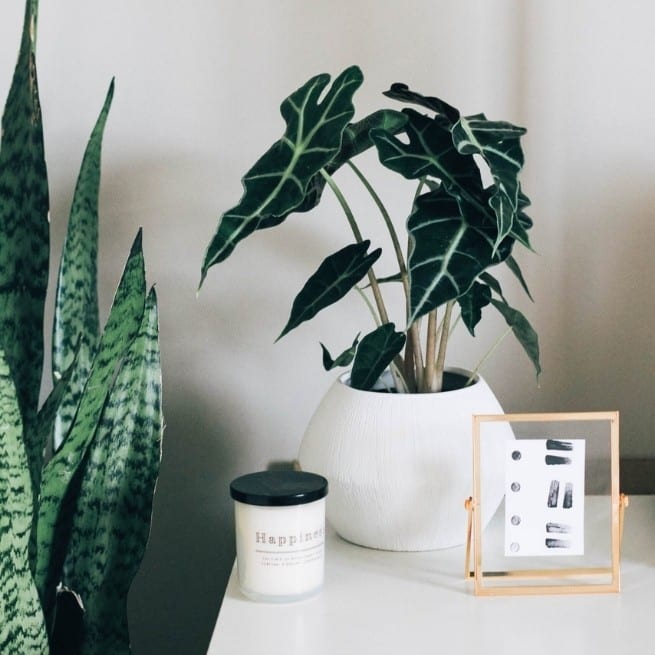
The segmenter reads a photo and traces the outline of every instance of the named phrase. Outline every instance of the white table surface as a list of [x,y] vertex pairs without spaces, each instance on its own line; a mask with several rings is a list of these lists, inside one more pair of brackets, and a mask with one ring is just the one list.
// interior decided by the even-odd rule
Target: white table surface
[[308,600],[284,605],[257,603],[246,599],[238,590],[235,568],[232,572],[207,655],[316,655],[331,654],[412,655],[422,653],[510,655],[646,655],[655,654],[655,496],[632,496],[626,514],[622,553],[620,594],[489,597],[474,597],[471,582],[463,579],[464,547],[421,553],[395,553],[372,550],[350,545],[329,529],[326,546],[326,579],[322,593]]

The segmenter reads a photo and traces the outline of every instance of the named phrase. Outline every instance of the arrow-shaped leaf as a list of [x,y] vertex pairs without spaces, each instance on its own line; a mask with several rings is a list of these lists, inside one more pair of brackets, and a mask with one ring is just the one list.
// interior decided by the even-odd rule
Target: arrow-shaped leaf
[[466,293],[474,281],[486,268],[500,261],[510,253],[511,243],[494,254],[494,232],[479,225],[472,224],[461,214],[458,202],[442,190],[425,194],[417,199],[414,212],[408,218],[408,230],[410,237],[410,250],[408,260],[410,279],[410,324],[431,310]]
[[354,66],[347,69],[336,78],[324,97],[320,99],[331,78],[325,74],[314,77],[285,100],[281,106],[281,113],[287,124],[286,133],[257,162],[243,178],[244,193],[238,205],[228,211],[221,217],[218,228],[207,249],[202,268],[201,285],[209,267],[227,258],[237,243],[257,229],[262,221],[270,217],[284,216],[303,202],[310,182],[322,167],[330,162],[341,146],[343,131],[354,114],[352,96],[363,80],[361,70]]
[[327,371],[337,367],[342,367],[350,365],[354,358],[359,340],[359,333],[349,348],[344,351],[334,359],[333,359],[328,350],[322,342],[321,345],[323,355],[322,360],[324,369]]
[[363,278],[382,252],[379,248],[367,254],[370,241],[366,240],[361,242],[349,245],[329,256],[324,260],[314,274],[310,277],[294,300],[288,322],[278,338],[279,339],[300,324],[314,317],[319,311],[341,299],[357,282]]
[[0,652],[10,655],[48,654],[48,645],[43,614],[30,570],[28,553],[33,509],[32,484],[22,434],[22,422],[12,378],[4,353],[0,350]]
[[431,110],[446,117],[450,125],[455,123],[460,119],[460,114],[459,110],[439,98],[424,95],[410,90],[406,84],[402,83],[394,83],[383,95],[390,98],[404,102],[415,104]]
[[404,333],[396,332],[394,323],[387,323],[380,326],[375,330],[363,337],[359,345],[353,364],[350,380],[350,386],[356,389],[365,390],[370,390],[385,370],[404,346],[406,338]]
[[[343,131],[341,147],[338,152],[324,168],[328,174],[332,175],[348,161],[372,147],[373,143],[370,133],[372,129],[382,129],[388,133],[395,134],[402,130],[407,120],[403,113],[387,109],[377,111],[357,122],[348,125]],[[282,216],[274,216],[262,218],[256,229],[270,228],[280,224],[292,213],[308,212],[318,205],[321,199],[326,183],[325,177],[319,172],[313,176],[308,185],[303,201],[297,206]]]
[[490,303],[491,299],[491,289],[485,284],[480,283],[476,281],[468,291],[457,299],[461,312],[462,319],[468,330],[471,335],[475,336],[474,331],[482,316],[482,309]]
[[526,130],[506,122],[487,120],[483,113],[468,117],[461,117],[452,132],[453,141],[459,153],[471,155],[477,154],[483,157],[487,164],[494,180],[494,190],[489,201],[495,213],[498,230],[496,247],[512,232],[519,203],[519,187],[518,176],[524,162],[524,158],[520,143],[520,136],[526,133]]
[[83,603],[84,647],[82,654],[101,653],[129,654],[130,650],[127,620],[127,597],[130,586],[144,553],[149,532],[153,494],[161,456],[161,376],[156,299],[154,289],[148,297],[140,330],[128,351],[106,403],[99,426],[87,453],[64,571],[63,584],[78,593]]
[[540,361],[538,338],[537,334],[523,314],[519,311],[511,307],[503,300],[492,299],[491,303],[502,315],[515,336],[527,354],[533,364],[538,378],[542,371]]

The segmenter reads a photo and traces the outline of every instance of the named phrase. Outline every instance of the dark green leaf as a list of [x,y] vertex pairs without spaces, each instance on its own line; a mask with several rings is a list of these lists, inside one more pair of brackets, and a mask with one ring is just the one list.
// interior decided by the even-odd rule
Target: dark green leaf
[[145,550],[149,532],[154,488],[158,473],[161,453],[161,378],[156,299],[153,289],[148,297],[140,330],[127,353],[105,406],[99,425],[87,454],[64,570],[64,585],[79,594],[85,609],[83,618],[85,639],[81,655],[112,653],[117,655],[130,653],[127,619],[127,594]]
[[486,284],[482,284],[476,281],[468,291],[457,299],[460,306],[462,319],[471,335],[475,336],[475,328],[481,319],[482,313],[482,309],[490,303],[491,299],[491,289]]
[[323,356],[322,358],[324,370],[328,371],[338,367],[342,367],[350,365],[354,358],[359,340],[359,333],[349,348],[345,350],[335,359],[332,358],[328,350],[322,342],[321,345]]
[[40,504],[37,528],[35,580],[47,616],[53,609],[55,588],[63,562],[56,556],[67,541],[67,537],[61,516],[67,490],[74,479],[83,461],[100,419],[102,411],[116,371],[128,347],[136,335],[143,314],[145,294],[145,277],[140,230],[134,243],[115,296],[112,308],[95,356],[90,374],[68,435],[61,447],[44,468],[41,484]]
[[489,201],[496,215],[498,233],[495,246],[499,246],[503,239],[509,235],[513,229],[519,205],[519,185],[518,176],[524,162],[523,153],[520,144],[520,136],[525,134],[526,130],[506,122],[490,121],[482,114],[468,117],[462,117],[454,127],[452,133],[453,142],[460,153],[470,155],[478,154],[486,161],[494,181],[494,190]]
[[530,299],[534,301],[528,287],[518,263],[512,256],[511,256],[506,259],[506,263],[511,272],[515,275],[525,292]]
[[436,177],[441,181],[448,192],[462,202],[471,203],[481,213],[490,213],[484,194],[479,170],[472,155],[462,155],[455,149],[450,130],[441,121],[427,117],[411,109],[404,109],[408,119],[406,130],[409,142],[405,143],[396,137],[381,130],[372,130],[371,135],[378,150],[380,160],[385,166],[409,179],[419,179],[429,176]]
[[380,257],[381,249],[366,253],[371,241],[365,241],[349,245],[329,256],[323,261],[317,270],[308,280],[294,300],[288,322],[278,338],[279,339],[300,324],[314,317],[319,311],[341,299],[360,280],[364,277],[372,265]]
[[362,72],[354,66],[347,69],[336,78],[330,88],[319,101],[330,80],[326,73],[311,79],[282,103],[281,112],[287,124],[286,133],[257,162],[243,178],[244,193],[238,205],[224,213],[206,252],[202,268],[201,285],[209,267],[227,258],[238,242],[256,230],[262,222],[271,217],[285,216],[303,202],[308,186],[318,171],[329,163],[341,148],[342,134],[354,113],[352,96],[363,80]]
[[387,323],[363,337],[359,345],[353,364],[350,381],[351,387],[362,390],[370,390],[395,357],[401,350],[405,343],[405,334],[396,332],[394,323]]
[[29,544],[33,510],[32,484],[22,434],[22,422],[11,374],[3,352],[0,350],[0,652],[9,655],[44,654],[49,652],[43,614],[29,566]]
[[480,275],[479,279],[490,287],[492,291],[496,292],[501,298],[504,298],[502,288],[500,284],[496,278],[486,271]]
[[491,302],[503,316],[508,325],[519,342],[524,349],[534,366],[538,378],[541,372],[538,338],[537,334],[523,314],[519,311],[511,307],[503,300],[492,299]]
[[435,97],[425,96],[419,93],[411,91],[407,85],[403,83],[394,83],[388,91],[384,92],[384,95],[390,98],[404,102],[415,104],[431,110],[446,117],[451,125],[458,121],[460,117],[460,111],[440,99]]
[[494,233],[482,226],[469,223],[468,219],[461,215],[459,205],[455,199],[441,191],[426,193],[417,199],[415,210],[408,219],[408,230],[410,237],[410,248],[408,262],[410,277],[410,323],[435,308],[466,293],[474,281],[486,268],[500,261],[509,254],[509,246],[494,254]]
[[[33,425],[38,407],[43,361],[43,312],[48,279],[49,233],[48,211],[49,207],[47,176],[44,156],[42,123],[35,64],[35,30],[37,3],[28,0],[19,55],[2,120],[2,140],[0,146],[0,270],[0,345],[3,349],[15,383],[18,402],[24,424],[24,438],[27,443],[28,457],[39,451],[36,445],[30,443],[33,438]],[[29,460],[29,465],[35,491],[41,460]]]

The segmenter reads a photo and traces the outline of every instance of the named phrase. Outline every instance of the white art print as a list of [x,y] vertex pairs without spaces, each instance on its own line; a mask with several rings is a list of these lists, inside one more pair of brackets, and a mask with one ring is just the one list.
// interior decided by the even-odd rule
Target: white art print
[[558,440],[554,439],[526,439],[508,442],[506,447],[505,522],[505,557],[534,556],[567,556],[584,554],[584,511],[585,439]]

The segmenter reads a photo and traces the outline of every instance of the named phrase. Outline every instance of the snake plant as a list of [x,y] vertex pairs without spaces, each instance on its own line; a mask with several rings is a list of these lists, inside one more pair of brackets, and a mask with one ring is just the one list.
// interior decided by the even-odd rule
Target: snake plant
[[99,328],[97,287],[98,196],[102,137],[114,90],[113,80],[87,146],[76,185],[57,282],[52,343],[52,381],[50,395],[38,406],[44,363],[43,329],[49,262],[48,188],[35,60],[38,0],[28,0],[18,60],[3,116],[0,149],[0,652],[7,655],[36,655],[49,653],[118,655],[130,652],[126,605],[128,590],[143,556],[149,532],[153,496],[161,454],[161,377],[156,296],[146,285],[140,230],[136,235],[103,332]]
[[[210,267],[228,258],[239,242],[256,231],[281,224],[291,213],[308,212],[319,204],[326,185],[336,194],[355,241],[325,258],[294,299],[289,318],[280,337],[340,299],[353,288],[364,294],[378,326],[334,358],[323,345],[324,368],[352,365],[351,386],[369,390],[389,366],[398,392],[442,391],[446,349],[451,331],[459,317],[472,336],[486,306],[498,310],[529,356],[539,376],[540,370],[538,339],[534,329],[520,311],[509,305],[496,277],[488,269],[505,264],[530,295],[512,250],[516,244],[531,248],[528,234],[533,221],[524,213],[529,201],[520,188],[519,175],[524,159],[519,139],[526,131],[507,122],[489,120],[482,114],[463,117],[457,109],[442,100],[412,91],[405,84],[393,84],[386,97],[421,108],[381,109],[354,123],[353,95],[363,82],[361,69],[352,65],[331,81],[326,73],[312,78],[281,103],[281,113],[287,125],[284,135],[268,149],[243,178],[244,193],[237,205],[223,213],[205,254],[201,274],[201,286]],[[373,268],[381,253],[380,247],[372,250],[334,176],[345,165],[362,184],[387,226],[398,268],[379,278]],[[406,223],[408,248],[406,254],[384,203],[353,159],[373,146],[382,165],[417,185]],[[382,294],[383,283],[401,283],[406,297],[405,326],[400,332],[391,321]]]

